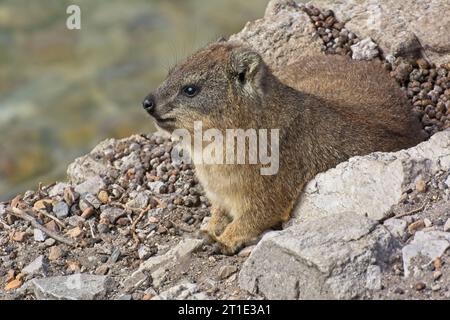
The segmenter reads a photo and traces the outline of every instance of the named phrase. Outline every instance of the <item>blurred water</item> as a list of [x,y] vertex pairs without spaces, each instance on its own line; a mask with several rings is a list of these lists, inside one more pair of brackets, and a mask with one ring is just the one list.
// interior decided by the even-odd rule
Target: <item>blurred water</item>
[[[33,0],[0,0],[0,201],[20,192],[36,187],[39,182],[47,183],[65,177],[65,168],[74,158],[87,152],[98,142],[109,137],[124,137],[131,134],[152,131],[151,121],[146,117],[140,106],[141,99],[164,78],[169,67],[199,47],[222,36],[239,31],[246,22],[262,16],[268,0],[241,1],[237,0],[89,0]],[[82,30],[67,30],[66,25],[66,7],[71,4],[78,4],[81,9]]]

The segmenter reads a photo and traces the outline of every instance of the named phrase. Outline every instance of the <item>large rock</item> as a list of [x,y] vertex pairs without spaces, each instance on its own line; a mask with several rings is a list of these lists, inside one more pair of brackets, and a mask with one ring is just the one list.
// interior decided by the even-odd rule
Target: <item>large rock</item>
[[236,34],[231,36],[230,40],[243,42],[252,47],[261,54],[267,64],[273,68],[276,75],[276,69],[296,61],[301,56],[321,54],[321,48],[322,42],[318,36],[313,36],[315,29],[310,20],[309,16],[301,10],[299,6],[292,0],[272,0],[268,5],[264,18],[247,23],[243,30]]
[[375,40],[385,54],[404,54],[421,46],[426,56],[437,65],[450,62],[450,15],[450,0],[405,0],[401,1],[395,0],[315,0],[310,3],[324,9],[332,9],[335,13],[337,18],[342,21],[348,21],[345,27],[354,32],[361,38],[370,37]]
[[318,175],[308,183],[293,214],[293,218],[286,225],[295,224],[310,217],[346,212],[352,212],[363,215],[375,220],[380,220],[387,217],[392,206],[399,202],[404,192],[412,187],[416,179],[425,179],[441,171],[447,171],[450,167],[450,129],[436,134],[427,141],[422,143],[415,147],[394,153],[375,153],[365,156],[353,157],[348,161],[340,164],[336,167]]
[[[381,288],[381,279],[385,265],[395,251],[397,241],[392,235],[379,221],[387,217],[391,206],[398,203],[403,193],[413,184],[416,178],[430,176],[450,168],[450,129],[436,134],[428,141],[412,148],[394,153],[375,153],[361,157],[355,157],[324,173],[318,174],[306,187],[295,210],[293,219],[287,223],[284,230],[267,234],[259,243],[243,266],[239,276],[239,283],[242,289],[261,294],[271,299],[345,299],[370,297],[373,292]],[[407,257],[412,257],[417,253],[428,253],[419,240],[417,244],[406,252]],[[431,258],[445,250],[441,242],[437,242],[438,248],[427,256]]]
[[107,292],[112,288],[112,280],[106,276],[102,276],[85,274],[75,274],[68,276],[58,276],[46,278],[34,279],[32,280],[31,284],[34,289],[35,296],[39,300],[87,300],[100,299],[104,298]]
[[250,292],[263,294],[270,299],[347,299],[366,296],[368,289],[372,289],[373,283],[380,282],[380,271],[389,259],[394,247],[394,243],[390,234],[386,229],[375,222],[360,215],[349,213],[343,213],[311,220],[291,227],[283,231],[270,233],[265,236],[245,263],[239,276],[239,285]]

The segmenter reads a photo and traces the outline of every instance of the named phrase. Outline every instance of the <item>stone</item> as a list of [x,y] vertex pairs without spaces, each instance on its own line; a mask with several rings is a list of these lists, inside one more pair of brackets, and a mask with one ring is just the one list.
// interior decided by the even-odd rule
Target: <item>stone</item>
[[448,189],[449,187],[450,189],[450,174],[445,181],[446,182],[444,182]]
[[388,217],[392,206],[399,203],[402,199],[402,195],[415,184],[416,178],[422,175],[433,176],[439,172],[447,170],[450,166],[450,130],[435,133],[429,140],[409,149],[403,150],[393,153],[385,153],[377,152],[364,156],[353,157],[346,161],[327,171],[319,174],[307,184],[293,212],[293,218],[284,225],[288,226],[298,223],[310,217],[314,217],[349,211],[364,215],[371,219],[379,221]]
[[225,279],[229,277],[236,272],[237,272],[237,267],[232,265],[224,265],[226,266],[222,266],[219,270],[219,274],[218,274],[220,279]]
[[22,269],[22,273],[32,275],[38,273],[45,273],[47,269],[47,264],[46,266],[45,260],[43,255],[40,255],[33,261],[24,268]]
[[408,226],[408,231],[411,235],[412,234],[417,231],[424,228],[425,226],[425,224],[423,220],[418,220],[412,223]]
[[62,256],[64,253],[60,246],[52,246],[51,248],[50,246],[48,258],[51,261],[55,261],[62,257]]
[[[97,178],[101,176],[113,175],[117,175],[117,169],[108,165],[108,159],[105,159],[105,153],[109,150],[114,150],[118,141],[114,139],[108,139],[98,144],[89,154],[76,159],[75,161],[68,166],[67,173],[69,180],[75,184],[81,184],[92,177]],[[130,140],[134,138],[139,139],[137,136],[129,137]],[[96,194],[98,192],[90,192]]]
[[74,216],[70,216],[68,219],[68,224],[73,227],[76,227],[81,225],[85,222],[85,218],[80,216],[76,216],[76,215]]
[[49,247],[53,246],[56,242],[56,240],[52,238],[49,238],[44,241],[45,246]]
[[69,187],[69,184],[60,182],[60,183],[55,184],[54,186],[49,189],[48,193],[49,197],[53,198],[59,196],[63,196],[64,194],[64,189],[67,187]]
[[138,256],[141,260],[149,258],[149,257],[152,253],[152,251],[147,246],[143,245],[141,245],[138,250]]
[[0,217],[1,217],[6,214],[6,204],[0,203]]
[[165,273],[165,269],[169,266],[180,263],[180,261],[188,261],[191,253],[200,248],[204,241],[200,239],[183,239],[176,246],[172,248],[164,254],[151,257],[141,264],[137,270],[126,280],[135,278],[141,273],[145,271],[149,272],[153,279],[159,279],[158,283],[160,282]]
[[142,167],[142,164],[138,152],[135,151],[124,157],[118,162],[120,163],[117,167],[121,172],[125,172],[129,169],[131,168],[135,168],[137,169]]
[[107,191],[103,190],[99,192],[97,196],[100,201],[104,204],[108,203],[109,201],[109,195]]
[[46,240],[47,236],[44,232],[39,229],[34,229],[33,232],[34,236],[34,240],[38,242],[44,242]]
[[386,220],[383,224],[393,236],[397,238],[401,238],[405,235],[407,224],[405,220],[395,218],[391,218]]
[[431,220],[427,218],[426,218],[422,221],[424,222],[424,226],[427,228],[431,227],[433,224]]
[[320,37],[313,36],[316,30],[310,20],[309,16],[292,0],[272,0],[268,5],[265,13],[264,18],[249,22],[245,26],[240,32],[230,37],[229,40],[242,42],[260,53],[264,60],[272,69],[276,76],[279,70],[284,67],[304,56],[322,54],[321,49],[322,43]]
[[416,182],[416,186],[415,186],[417,191],[422,193],[426,191],[426,182],[424,180],[420,179]]
[[411,267],[413,258],[419,256],[425,257],[431,262],[435,259],[441,257],[450,246],[450,233],[440,231],[428,230],[421,231],[417,231],[414,236],[414,238],[409,244],[402,248],[402,254],[404,273],[405,277],[408,277],[411,273]]
[[368,37],[364,39],[351,46],[352,54],[352,59],[357,60],[371,60],[376,57],[377,57],[379,53],[377,44],[373,42],[371,38],[369,37]]
[[[378,1],[366,0],[351,0],[345,1],[323,0],[315,0],[314,4],[322,8],[333,10],[339,21],[346,21],[346,28],[356,33],[360,38],[371,37],[379,46],[382,51],[387,54],[398,54],[400,48],[406,48],[410,50],[419,43],[425,56],[437,65],[450,61],[450,19],[447,18],[450,11],[450,2],[439,0],[407,0],[403,1],[391,0]],[[401,38],[406,43],[400,45]],[[415,36],[418,41],[413,41]]]
[[382,274],[381,269],[379,266],[375,265],[371,265],[367,267],[366,287],[367,288],[371,290],[377,291],[382,289]]
[[124,288],[127,292],[133,289],[136,289],[148,279],[148,277],[144,272],[140,271],[136,272],[135,272],[129,277],[124,281]]
[[38,300],[90,300],[103,299],[112,286],[112,282],[110,278],[102,275],[75,274],[68,276],[57,276],[37,279],[33,279],[31,282],[35,295]]
[[246,257],[250,256],[250,255],[256,246],[257,245],[250,245],[252,246],[248,246],[241,250],[238,254],[239,257]]
[[[98,209],[102,204],[100,200],[97,197],[90,193],[85,193],[83,197],[83,200],[87,201],[93,208]],[[80,204],[80,209],[84,211],[87,208],[82,208]]]
[[162,292],[151,300],[205,300],[209,297],[204,293],[199,293],[197,284],[192,283],[188,282],[185,282],[170,288]]
[[5,287],[5,291],[7,291],[11,290],[16,289],[22,286],[23,282],[21,279],[15,279],[7,283]]
[[126,214],[125,210],[121,208],[112,207],[106,206],[108,207],[103,207],[101,208],[102,212],[101,212],[100,217],[101,219],[105,219],[110,222],[108,223],[114,224],[117,220],[118,219]]
[[147,205],[149,200],[149,196],[144,192],[139,192],[132,200],[128,201],[126,205],[131,208],[138,209],[144,209]]
[[148,187],[152,192],[156,194],[160,194],[162,190],[165,186],[164,182],[160,181],[153,181],[155,182],[150,182],[148,183]]
[[57,201],[53,206],[53,212],[56,216],[57,218],[62,219],[66,218],[69,214],[69,208],[67,204],[63,201]]
[[450,217],[445,223],[443,228],[445,232],[446,232],[450,231]]
[[395,245],[393,238],[387,230],[375,221],[355,213],[335,213],[328,216],[320,216],[289,227],[282,231],[269,232],[263,237],[244,264],[239,275],[239,284],[241,288],[253,293],[263,294],[267,299],[341,299],[362,298],[369,296],[374,287],[378,287],[378,271],[377,267],[382,268],[390,258],[394,251]]
[[97,194],[100,190],[104,189],[106,185],[102,178],[99,176],[92,176],[87,179],[83,182],[75,186],[75,191],[81,195],[83,195],[87,193],[93,194]]

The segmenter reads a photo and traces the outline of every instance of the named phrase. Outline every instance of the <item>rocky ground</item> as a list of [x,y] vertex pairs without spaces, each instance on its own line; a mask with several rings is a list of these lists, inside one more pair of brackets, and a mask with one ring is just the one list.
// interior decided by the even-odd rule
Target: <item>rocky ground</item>
[[[272,298],[347,298],[450,299],[449,254],[446,250],[450,245],[450,175],[448,158],[449,136],[437,134],[438,138],[407,152],[371,158],[371,156],[353,159],[317,178],[310,184],[341,186],[343,190],[307,191],[298,211],[318,215],[335,209],[326,207],[333,199],[354,213],[337,212],[338,222],[327,216],[295,225],[305,217],[295,214],[291,226],[287,225],[285,230],[268,235],[255,247],[248,247],[233,257],[214,254],[211,246],[202,239],[199,232],[208,219],[209,205],[190,165],[175,162],[171,160],[172,140],[158,135],[138,135],[122,140],[107,140],[98,145],[90,154],[76,160],[68,169],[68,181],[25,192],[9,202],[0,204],[0,299],[32,299],[53,298],[64,299],[95,298],[118,299],[249,299]],[[271,1],[264,19],[248,24],[241,33],[231,37],[252,43],[262,37],[260,49],[276,74],[276,66],[294,59],[299,50],[299,43],[313,51],[348,55],[355,59],[380,59],[409,97],[427,132],[431,135],[450,126],[450,64],[435,65],[413,50],[417,44],[413,39],[392,52],[385,52],[371,38],[359,36],[358,31],[347,29],[347,22],[340,21],[332,10],[320,10],[314,6],[295,6],[289,1]],[[305,270],[310,279],[285,278],[285,273],[294,276],[303,266],[293,265],[292,273],[288,272],[292,256],[281,256],[278,247],[289,245],[291,239],[302,247],[316,248],[317,252],[296,252],[304,260],[317,265],[317,271]],[[344,192],[357,183],[366,197],[359,199],[353,194]],[[268,252],[282,264],[278,267],[267,259]],[[335,255],[327,257],[330,245],[335,246]],[[267,26],[278,25],[282,32],[275,32]],[[338,229],[341,224],[349,235],[342,235]],[[375,170],[380,164],[385,170],[380,172]]]

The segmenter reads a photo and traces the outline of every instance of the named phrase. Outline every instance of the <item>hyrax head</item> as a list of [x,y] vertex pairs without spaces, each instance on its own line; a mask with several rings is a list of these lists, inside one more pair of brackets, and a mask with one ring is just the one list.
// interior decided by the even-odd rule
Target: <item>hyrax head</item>
[[264,75],[269,72],[260,55],[248,48],[238,43],[221,41],[210,45],[194,54],[183,63],[170,71],[168,77],[155,91],[147,96],[143,103],[143,107],[155,120],[157,125],[164,130],[185,129],[192,132],[194,125],[194,121],[202,121],[203,128],[231,128],[239,126],[243,121],[242,117],[245,113],[254,114],[264,94]]

